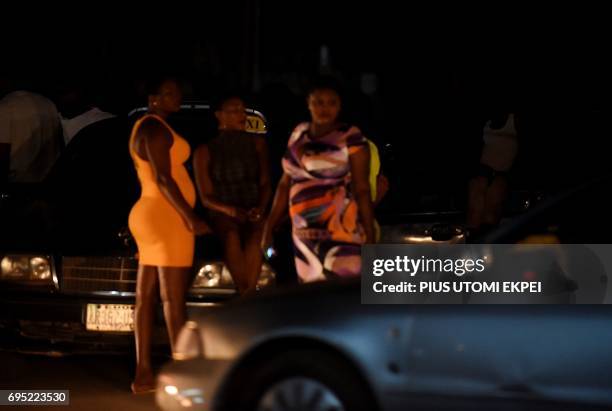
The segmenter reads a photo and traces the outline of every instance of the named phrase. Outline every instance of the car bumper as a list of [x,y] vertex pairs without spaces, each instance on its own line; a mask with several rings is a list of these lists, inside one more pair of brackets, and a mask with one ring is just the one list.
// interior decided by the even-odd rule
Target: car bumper
[[163,367],[158,377],[156,393],[156,400],[159,407],[165,411],[191,410],[198,411],[207,411],[215,409],[216,404],[214,402],[218,390],[232,362],[228,360],[212,360],[201,358],[193,360],[174,361]]
[[[126,353],[133,349],[134,342],[133,331],[116,332],[88,330],[86,326],[87,304],[125,304],[132,305],[136,302],[133,296],[114,297],[102,296],[67,295],[59,293],[37,293],[17,292],[13,291],[0,293],[0,348],[23,352],[48,353],[89,353],[93,352]],[[162,305],[158,304],[155,315],[155,328],[152,340],[154,345],[165,349],[168,345],[168,339],[164,324]],[[212,308],[217,306],[223,301],[216,299],[203,302],[195,302],[200,306],[204,305]]]

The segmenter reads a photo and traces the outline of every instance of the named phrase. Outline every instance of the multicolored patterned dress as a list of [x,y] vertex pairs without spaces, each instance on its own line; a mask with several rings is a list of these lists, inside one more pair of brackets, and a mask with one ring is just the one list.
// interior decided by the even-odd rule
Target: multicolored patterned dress
[[333,131],[316,139],[309,136],[309,123],[302,123],[295,128],[289,140],[287,151],[282,161],[284,171],[291,179],[289,198],[290,217],[292,221],[296,268],[301,282],[317,281],[337,276],[352,276],[360,274],[361,264],[361,246],[365,241],[364,231],[360,223],[357,204],[351,192],[351,179],[349,155],[360,149],[367,149],[367,141],[357,127],[346,125],[341,125]]

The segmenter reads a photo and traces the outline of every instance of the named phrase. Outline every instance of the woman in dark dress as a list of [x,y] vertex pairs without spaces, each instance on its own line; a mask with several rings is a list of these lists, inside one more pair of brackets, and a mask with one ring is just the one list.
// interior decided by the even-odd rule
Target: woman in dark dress
[[211,217],[214,229],[223,241],[225,262],[241,294],[255,290],[262,263],[262,254],[259,248],[263,229],[263,215],[271,195],[266,142],[262,136],[247,133],[245,104],[241,98],[236,96],[228,96],[219,101],[214,114],[218,121],[218,135],[207,143],[197,148],[194,155],[194,164],[197,187],[202,204],[211,210]]

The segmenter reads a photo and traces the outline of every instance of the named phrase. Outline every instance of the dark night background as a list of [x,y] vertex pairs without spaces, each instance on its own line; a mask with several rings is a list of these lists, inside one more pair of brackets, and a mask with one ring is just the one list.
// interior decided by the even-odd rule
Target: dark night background
[[[608,99],[611,92],[608,25],[601,23],[596,10],[581,14],[572,9],[516,10],[510,6],[467,9],[458,7],[424,11],[408,5],[399,6],[384,2],[359,5],[328,2],[283,3],[249,0],[227,4],[201,4],[187,22],[173,15],[179,7],[143,11],[142,19],[115,18],[101,24],[75,18],[74,29],[62,34],[52,31],[17,37],[5,44],[3,70],[23,86],[53,97],[59,85],[76,81],[84,84],[100,107],[121,115],[145,103],[142,94],[144,78],[155,72],[176,72],[185,82],[186,97],[209,100],[222,89],[244,89],[250,94],[250,105],[263,111],[268,119],[270,148],[275,157],[275,174],[280,171],[278,161],[292,127],[307,116],[304,94],[308,81],[319,73],[336,75],[347,89],[344,104],[346,118],[362,128],[383,150],[384,167],[394,188],[389,195],[417,196],[421,193],[458,193],[464,191],[466,178],[478,158],[484,114],[496,108],[513,108],[525,116],[519,155],[512,175],[514,188],[556,189],[604,172],[608,164],[606,147],[611,106]],[[323,45],[328,51],[328,60],[321,58]]]

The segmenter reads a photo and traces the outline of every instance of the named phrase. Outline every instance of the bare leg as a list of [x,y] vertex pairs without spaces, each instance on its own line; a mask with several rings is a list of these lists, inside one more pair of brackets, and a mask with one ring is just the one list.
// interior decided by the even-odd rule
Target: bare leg
[[245,269],[246,262],[244,253],[241,244],[240,232],[237,229],[229,228],[222,234],[224,250],[224,259],[240,294],[244,293],[248,287]]
[[139,265],[137,276],[135,316],[134,322],[135,330],[136,352],[136,373],[134,381],[132,385],[132,391],[137,392],[147,391],[153,388],[155,383],[151,365],[151,342],[153,327],[153,323],[155,306],[157,302],[157,293],[158,279],[156,267]]
[[162,298],[164,315],[165,319],[172,351],[174,351],[177,336],[186,319],[186,294],[188,286],[189,274],[189,268],[181,267],[159,267],[160,294]]
[[483,221],[485,224],[496,225],[500,222],[503,212],[504,203],[507,197],[508,185],[506,178],[501,176],[496,176],[486,192]]
[[469,229],[479,229],[483,222],[483,217],[485,205],[485,199],[488,181],[487,181],[486,177],[478,176],[469,181],[467,225]]
[[241,242],[240,227],[237,223],[228,217],[219,214],[214,220],[215,229],[221,238],[224,250],[224,261],[231,274],[239,293],[242,294],[248,287],[245,270],[246,268],[246,261]]
[[245,231],[245,243],[244,250],[246,265],[245,263],[245,268],[247,292],[255,291],[258,279],[261,272],[262,260],[263,259],[260,245],[263,233],[263,224],[255,224],[251,225],[249,224]]

